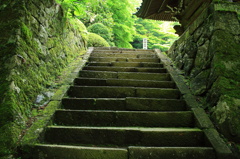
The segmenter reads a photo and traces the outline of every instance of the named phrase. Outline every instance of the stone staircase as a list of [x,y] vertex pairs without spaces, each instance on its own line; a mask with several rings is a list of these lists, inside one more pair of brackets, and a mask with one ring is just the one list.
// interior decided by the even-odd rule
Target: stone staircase
[[62,99],[62,108],[57,110],[53,118],[53,124],[47,127],[44,136],[44,141],[36,146],[33,154],[34,158],[47,158],[51,159],[55,158],[84,159],[189,159],[217,159],[215,151],[210,143],[203,130],[196,126],[196,119],[193,112],[188,107],[175,83],[157,55],[155,51],[149,50],[112,49],[104,50],[99,48],[93,51],[86,66],[79,72],[79,77],[74,80],[74,85],[67,91],[67,96]]

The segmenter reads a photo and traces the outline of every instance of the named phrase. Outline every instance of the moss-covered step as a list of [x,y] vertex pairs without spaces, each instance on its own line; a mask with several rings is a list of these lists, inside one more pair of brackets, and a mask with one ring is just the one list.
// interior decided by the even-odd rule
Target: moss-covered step
[[129,154],[129,158],[127,159],[159,159],[157,158],[166,159],[216,159],[215,152],[213,148],[209,147],[138,147],[130,146],[132,147],[128,147]]
[[126,110],[126,102],[125,98],[63,98],[62,101],[62,106],[64,109],[81,110]]
[[168,99],[148,98],[98,98],[63,98],[62,101],[62,106],[64,109],[81,110],[122,110],[143,111],[182,111],[186,110],[186,104],[184,100],[174,99]]
[[162,68],[164,67],[162,63],[155,63],[139,62],[89,62],[85,65],[88,66],[107,66],[122,67],[153,67]]
[[36,145],[34,150],[32,154],[34,159],[82,159],[116,159],[117,156],[117,159],[128,159],[128,152],[127,148],[118,148],[90,147],[76,146],[58,145],[38,144],[40,145]]
[[79,77],[90,78],[112,78],[125,79],[129,79],[146,80],[151,80],[166,81],[170,81],[171,79],[169,74],[167,73],[152,73],[134,72],[120,72],[102,71],[97,71],[83,70],[79,72]]
[[205,140],[204,133],[200,129],[192,128],[153,128],[131,127],[84,127],[62,126],[50,126],[46,129],[45,136],[45,142],[51,144],[63,144],[70,145],[70,144],[77,145],[91,145],[100,146],[98,145],[107,146],[152,146],[157,147],[161,146],[192,147],[198,147],[205,146]]
[[142,68],[136,67],[122,67],[106,66],[86,66],[82,69],[84,70],[88,70],[101,71],[107,71],[124,72],[142,72],[159,73],[165,73],[168,71],[164,68],[150,68],[140,67]]
[[117,98],[134,97],[138,97],[157,98],[176,99],[180,99],[180,93],[178,89],[162,88],[150,88],[130,87],[126,87],[108,86],[71,86],[67,93],[69,97],[88,98]]
[[93,53],[138,53],[153,54],[151,53],[157,54],[152,50],[139,50],[141,49],[137,50],[130,49],[128,50],[98,50],[94,49]]
[[60,145],[38,144],[35,148],[32,154],[34,159],[41,159],[43,154],[45,159],[51,159],[66,158],[73,159],[77,158],[90,159],[117,159],[132,159],[156,159],[160,157],[164,159],[184,159],[188,158],[193,159],[216,159],[216,157],[213,148],[207,147],[142,147],[132,146],[124,148],[119,148],[97,147],[76,146]]
[[93,53],[92,52],[91,57],[118,57],[122,58],[120,57],[133,58],[158,58],[156,54],[157,53],[148,53],[150,54],[142,53],[135,52],[131,53]]
[[127,97],[126,100],[126,110],[133,110],[138,111],[136,110],[143,111],[179,111],[183,111],[187,109],[186,106],[186,104],[184,100],[176,99],[168,99],[150,98],[143,98]]
[[118,57],[90,57],[89,59],[90,63],[91,61],[104,62],[119,62],[117,61],[122,62],[147,62],[160,63],[160,59],[158,58],[134,58]]
[[123,79],[107,79],[89,78],[76,78],[74,81],[74,85],[85,86],[83,85],[94,86],[128,86],[141,87],[145,87],[162,88],[176,88],[176,86],[174,82],[172,81],[161,81],[145,80],[141,80]]
[[195,122],[194,121],[193,113],[190,111],[185,111],[163,112],[141,111],[120,111],[100,110],[57,110],[54,116],[54,122],[56,125],[77,126],[106,126],[127,127],[131,126],[142,127],[193,127]]

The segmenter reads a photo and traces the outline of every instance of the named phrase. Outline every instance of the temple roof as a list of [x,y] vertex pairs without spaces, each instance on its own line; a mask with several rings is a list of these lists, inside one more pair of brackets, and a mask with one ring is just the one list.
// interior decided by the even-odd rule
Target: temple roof
[[[136,15],[144,19],[162,20],[165,21],[179,21],[185,23],[191,23],[206,7],[214,0],[143,0],[142,4]],[[232,2],[238,2],[239,4],[240,0],[232,0]],[[221,0],[219,0],[223,2],[225,1]]]
[[172,13],[172,9],[177,7],[178,3],[178,0],[143,0],[141,7],[136,14],[137,16],[142,18],[158,20],[169,21],[177,21],[173,18]]
[[[136,15],[144,19],[149,19],[167,21],[177,21],[181,24],[177,26],[175,26],[176,33],[180,35],[200,16],[202,12],[208,8],[213,0],[143,0],[142,4]],[[218,3],[222,2],[225,3],[234,2],[239,4],[240,0],[231,0],[233,1],[220,0]]]

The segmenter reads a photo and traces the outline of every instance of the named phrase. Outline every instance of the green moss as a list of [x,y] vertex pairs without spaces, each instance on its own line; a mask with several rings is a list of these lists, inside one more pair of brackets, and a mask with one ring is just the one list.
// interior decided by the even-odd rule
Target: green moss
[[5,124],[2,128],[1,126],[0,133],[1,134],[0,139],[1,144],[0,147],[0,158],[4,156],[9,155],[15,151],[16,151],[16,144],[18,140],[18,135],[20,134],[21,130],[17,125],[12,122],[7,124]]
[[[240,105],[240,99],[235,98],[226,94],[221,96],[216,106],[212,109],[213,113],[212,116],[218,126],[218,127],[222,134],[224,134],[229,140],[234,141],[239,141],[240,137],[240,128],[239,124],[240,120],[239,117],[240,109],[239,111]],[[225,128],[227,127],[228,129]]]
[[53,114],[60,106],[60,102],[58,101],[53,101],[48,104],[48,105],[41,113],[41,114],[38,113],[37,119],[36,123],[35,121],[29,130],[28,130],[26,135],[24,136],[21,144],[23,145],[28,144],[35,144],[39,142],[39,136],[40,134],[46,126],[50,121]]
[[88,40],[88,32],[86,27],[80,20],[75,18],[76,19],[71,18],[73,19],[69,19],[70,23],[71,25],[72,23],[72,25],[75,29],[79,31],[84,43],[86,43]]
[[22,120],[23,120],[23,116],[21,116],[21,111],[19,108],[16,97],[13,91],[6,91],[8,92],[4,94],[4,99],[5,101],[1,104],[0,105],[0,121],[1,125],[0,132],[1,136],[0,137],[0,157],[6,155],[7,155],[15,151],[17,140],[18,142],[18,137],[21,131],[21,129],[23,129],[24,124]]
[[[0,156],[2,156],[13,152],[17,145],[17,144],[21,130],[25,129],[26,123],[29,117],[36,115],[36,112],[31,113],[33,104],[37,96],[53,84],[57,76],[59,76],[64,68],[68,66],[80,53],[86,45],[85,43],[87,34],[85,31],[86,29],[84,25],[80,25],[79,21],[75,23],[74,28],[72,24],[64,28],[62,22],[61,11],[56,15],[49,15],[52,19],[48,21],[48,25],[41,23],[48,33],[45,35],[48,39],[42,42],[39,33],[39,22],[35,24],[32,20],[31,16],[37,13],[36,18],[48,20],[48,14],[42,14],[43,10],[36,11],[37,7],[30,1],[25,5],[22,1],[16,2],[10,1],[2,9],[0,19],[0,29],[5,31],[1,33],[0,42],[0,75],[0,122],[1,126],[0,130],[1,134],[0,139]],[[54,10],[55,8],[53,1],[49,1],[45,3]],[[72,37],[68,37],[70,32],[73,33]],[[46,17],[38,17],[42,15],[46,15]],[[78,36],[79,40],[75,40]],[[73,38],[75,41],[72,44]],[[52,3],[50,6],[48,2]]]
[[21,31],[22,34],[24,39],[30,43],[31,43],[32,37],[33,35],[30,29],[23,23],[22,22]]
[[216,92],[221,95],[228,95],[232,97],[239,98],[240,90],[239,85],[240,87],[240,83],[237,81],[235,81],[231,79],[221,76],[222,77],[219,77],[216,81],[213,86],[214,92]]
[[237,98],[240,98],[239,93],[240,95],[240,72],[239,68],[240,66],[239,57],[239,53],[240,47],[239,43],[234,40],[234,36],[226,31],[222,30],[218,30],[216,31],[215,31],[212,37],[212,43],[213,43],[210,49],[210,51],[214,52],[213,64],[212,68],[214,69],[214,73],[217,78],[212,87],[211,92],[215,94],[218,94],[219,98],[222,95],[226,95]]

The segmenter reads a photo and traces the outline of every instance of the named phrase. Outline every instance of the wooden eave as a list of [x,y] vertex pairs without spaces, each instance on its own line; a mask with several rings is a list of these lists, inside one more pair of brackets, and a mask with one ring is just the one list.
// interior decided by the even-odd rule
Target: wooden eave
[[185,29],[200,15],[203,10],[209,6],[212,0],[161,0],[143,0],[142,6],[139,10],[136,15],[139,17],[146,19],[160,20],[167,21],[179,21],[183,28]]
[[175,21],[172,17],[171,10],[166,6],[169,5],[176,4],[176,1],[174,0],[143,0],[143,2],[140,9],[139,10],[136,14],[138,17],[157,20],[171,21]]

